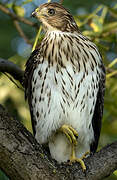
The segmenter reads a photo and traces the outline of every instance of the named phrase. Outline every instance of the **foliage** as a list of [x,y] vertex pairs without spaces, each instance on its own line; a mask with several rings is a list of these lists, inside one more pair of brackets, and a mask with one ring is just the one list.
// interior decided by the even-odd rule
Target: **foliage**
[[[104,62],[106,66],[107,74],[106,87],[105,104],[103,122],[102,130],[99,147],[100,148],[108,143],[110,143],[117,139],[117,85],[116,81],[117,77],[117,69],[116,71],[117,65],[117,50],[116,46],[117,42],[117,21],[116,23],[117,15],[117,4],[112,1],[108,5],[98,4],[96,9],[93,3],[89,5],[95,8],[91,11],[87,10],[89,9],[84,8],[84,13],[79,14],[79,9],[75,9],[77,2],[72,1],[72,6],[70,7],[71,2],[65,0],[64,4],[70,9],[71,7],[73,13],[75,14],[74,17],[79,27],[83,34],[87,36],[96,43],[103,57]],[[34,32],[34,27],[27,26],[23,24],[19,23],[20,32],[16,32],[15,27],[18,30],[17,26],[13,27],[13,19],[9,19],[7,16],[0,12],[0,16],[1,24],[0,32],[2,35],[0,47],[0,57],[7,58],[9,59],[18,65],[23,69],[25,64],[26,60],[31,52],[31,44],[34,40],[35,35]],[[24,94],[23,90],[19,89],[12,83],[8,77],[3,74],[0,74],[0,86],[1,90],[0,97],[0,103],[4,104],[12,115],[23,122],[27,128],[31,131],[30,117],[29,114],[28,107],[25,102],[24,98]],[[2,4],[7,7],[18,16],[23,17],[27,17],[27,8],[36,8],[36,1],[32,0],[26,0],[19,3],[16,1],[8,1],[2,0]],[[114,172],[113,176],[110,177],[111,180],[117,179],[117,172]],[[22,44],[24,50],[26,51],[19,50]],[[4,179],[3,175],[0,173],[0,179]],[[40,39],[44,35],[41,33]],[[37,45],[35,44],[33,48]],[[21,31],[23,34],[22,36]]]

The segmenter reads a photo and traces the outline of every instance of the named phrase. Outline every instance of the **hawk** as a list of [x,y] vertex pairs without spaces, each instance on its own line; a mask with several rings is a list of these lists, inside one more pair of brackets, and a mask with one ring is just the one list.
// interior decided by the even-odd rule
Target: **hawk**
[[43,28],[45,35],[39,47],[34,51],[32,53],[26,64],[25,75],[24,73],[25,95],[28,100],[32,123],[33,130],[35,137],[40,144],[47,144],[49,148],[51,156],[60,163],[68,161],[72,162],[76,161],[80,163],[84,171],[86,169],[83,159],[87,153],[95,153],[98,143],[101,127],[101,122],[103,110],[105,83],[105,70],[101,56],[95,44],[86,37],[82,35],[72,15],[60,4],[54,2],[52,3],[47,3],[43,4],[32,13],[38,20],[42,22]]

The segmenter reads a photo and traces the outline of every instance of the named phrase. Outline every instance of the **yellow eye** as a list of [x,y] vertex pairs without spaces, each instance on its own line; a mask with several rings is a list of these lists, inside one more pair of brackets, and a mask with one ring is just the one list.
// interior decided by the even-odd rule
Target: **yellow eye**
[[48,12],[49,15],[53,16],[55,14],[55,10],[53,9],[49,9]]

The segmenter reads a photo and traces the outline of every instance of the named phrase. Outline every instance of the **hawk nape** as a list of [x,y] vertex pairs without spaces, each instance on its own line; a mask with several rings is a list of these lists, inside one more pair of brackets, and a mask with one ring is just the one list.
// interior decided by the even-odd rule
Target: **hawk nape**
[[29,104],[34,134],[37,140],[41,144],[48,144],[52,158],[53,158],[59,162],[65,162],[69,160],[72,162],[75,161],[79,162],[84,170],[86,169],[83,158],[87,152],[93,153],[96,151],[100,134],[102,114],[103,114],[104,91],[105,87],[105,71],[100,54],[95,44],[91,42],[88,38],[82,35],[72,16],[64,7],[57,3],[47,3],[42,5],[33,12],[32,15],[42,22],[43,28],[45,32],[45,36],[42,41],[38,49],[35,50],[31,55],[26,64],[26,68],[24,76],[25,90],[25,94]]

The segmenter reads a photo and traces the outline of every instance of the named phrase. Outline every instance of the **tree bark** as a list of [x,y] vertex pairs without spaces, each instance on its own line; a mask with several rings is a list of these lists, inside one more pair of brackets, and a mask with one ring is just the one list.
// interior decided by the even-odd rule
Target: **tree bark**
[[44,150],[44,148],[40,145],[37,142],[31,133],[17,120],[12,118],[4,108],[0,104],[0,161],[0,168],[7,174],[10,179],[15,180],[50,180],[66,179],[74,180],[78,179],[78,180],[82,179],[91,180],[98,180],[110,175],[113,171],[117,169],[117,142],[112,143],[112,144],[105,147],[94,155],[85,159],[84,161],[86,165],[87,169],[86,173],[83,173],[80,164],[76,163],[70,165],[67,163],[62,164],[58,164],[53,160],[51,158],[48,152]]

